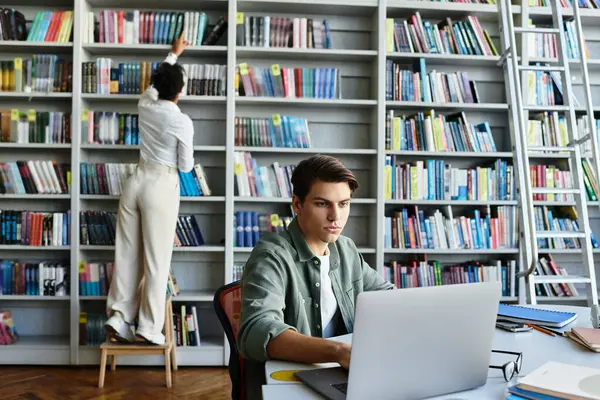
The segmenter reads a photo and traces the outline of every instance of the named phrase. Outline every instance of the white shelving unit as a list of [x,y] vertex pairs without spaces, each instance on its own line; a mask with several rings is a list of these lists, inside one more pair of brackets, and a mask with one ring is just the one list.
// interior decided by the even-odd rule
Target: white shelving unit
[[[82,63],[106,56],[119,61],[162,61],[171,45],[82,44],[82,17],[85,12],[106,9],[182,11],[206,11],[212,25],[220,15],[228,15],[228,32],[217,46],[192,46],[185,50],[180,62],[227,64],[227,95],[221,97],[183,96],[179,106],[195,120],[195,160],[204,166],[214,196],[197,198],[181,197],[180,214],[196,214],[207,245],[196,248],[173,248],[173,270],[183,293],[174,302],[197,306],[202,346],[177,348],[179,365],[226,365],[229,357],[227,342],[211,305],[215,289],[232,281],[233,266],[247,261],[251,248],[233,248],[233,212],[247,210],[290,215],[289,198],[241,198],[235,189],[234,151],[249,151],[261,166],[277,161],[283,164],[296,163],[314,152],[338,156],[357,175],[360,184],[344,234],[353,238],[368,263],[383,274],[383,264],[393,260],[437,260],[448,263],[476,260],[519,260],[519,249],[480,250],[398,249],[384,247],[384,217],[401,207],[417,205],[429,211],[448,206],[454,210],[519,205],[517,201],[417,201],[384,199],[384,156],[393,154],[407,160],[444,159],[459,167],[489,165],[499,158],[509,162],[513,157],[509,136],[504,84],[497,56],[452,56],[429,54],[385,53],[385,18],[406,17],[418,10],[424,19],[458,18],[475,14],[498,44],[498,13],[495,5],[398,0],[216,0],[209,1],[173,0],[167,3],[156,0],[62,0],[52,5],[44,0],[27,0],[24,6],[14,4],[30,21],[37,10],[75,10],[74,43],[0,42],[0,54],[7,59],[39,52],[59,54],[73,61],[73,93],[0,93],[0,108],[55,110],[72,112],[72,144],[28,144],[0,143],[0,160],[7,161],[42,159],[71,163],[72,182],[70,195],[0,195],[0,209],[71,211],[71,246],[59,247],[0,246],[0,258],[26,261],[61,260],[70,264],[70,296],[61,298],[14,296],[0,296],[0,310],[11,310],[21,337],[19,344],[0,347],[0,364],[98,364],[100,351],[94,346],[79,346],[79,312],[104,312],[106,296],[80,296],[77,276],[79,262],[113,261],[114,246],[80,245],[79,212],[87,210],[117,211],[118,196],[80,195],[79,165],[84,162],[137,162],[140,146],[82,144],[81,115],[83,109],[137,113],[136,105],[139,95],[105,95],[82,93]],[[499,152],[490,153],[446,153],[385,150],[385,116],[390,108],[407,114],[433,109],[442,115],[464,110],[473,124],[489,120]],[[340,68],[342,75],[342,100],[235,97],[234,90],[235,65],[245,62],[257,66],[273,65],[307,67],[328,66]],[[407,64],[424,57],[428,67],[441,71],[465,70],[478,85],[483,104],[449,104],[385,101],[385,59]],[[334,49],[259,48],[236,45],[236,14],[240,11],[247,15],[308,16],[330,20]],[[268,117],[275,113],[308,118],[313,147],[306,149],[242,147],[234,144],[234,117]],[[600,42],[600,30],[593,25],[600,21],[600,10],[582,10],[583,22],[591,25],[588,45],[593,58],[593,41]],[[125,358],[118,363],[162,364],[161,358]],[[546,250],[565,262],[579,250]],[[530,8],[529,16],[544,18],[551,10]],[[513,6],[512,11],[517,17],[521,6]],[[504,301],[518,302],[518,297],[506,297]],[[590,65],[600,65],[600,59],[588,61]],[[564,297],[538,300],[565,301]],[[542,153],[539,160],[552,159]],[[582,298],[568,298],[570,304]]]

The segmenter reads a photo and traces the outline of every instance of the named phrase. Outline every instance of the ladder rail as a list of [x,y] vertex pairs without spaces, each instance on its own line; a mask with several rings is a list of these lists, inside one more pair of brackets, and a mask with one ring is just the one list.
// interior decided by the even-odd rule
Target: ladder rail
[[[522,91],[520,80],[514,78],[519,71],[515,32],[512,17],[510,0],[500,0],[497,4],[500,9],[501,41],[504,52],[499,63],[502,63],[507,87],[507,99],[509,103],[510,118],[508,123],[512,125],[510,131],[513,150],[513,159],[514,177],[516,181],[517,194],[523,205],[519,211],[520,232],[519,239],[520,255],[521,261],[519,266],[534,266],[525,271],[520,271],[517,275],[522,288],[524,282],[524,278],[530,274],[535,266],[535,259],[532,255],[536,248],[535,232],[534,225],[531,220],[533,213],[532,195],[530,191],[530,173],[526,156],[527,143],[526,136],[520,132],[526,132]],[[519,303],[523,302],[524,291],[519,289]]]
[[[569,108],[566,114],[566,121],[569,126],[572,136],[571,140],[576,139],[578,134],[575,110],[572,97],[573,95],[572,84],[565,38],[564,23],[562,16],[562,10],[558,0],[552,2],[552,17],[554,26],[559,28],[560,32],[556,36],[557,49],[560,60],[560,64],[564,67],[561,78],[561,83],[563,94],[563,104]],[[571,174],[581,191],[580,195],[574,196],[575,204],[576,202],[578,226],[581,232],[591,233],[587,207],[587,202],[584,191],[584,184],[582,170],[580,146],[575,146],[574,151],[570,152],[571,168]],[[595,274],[594,270],[595,266],[594,263],[590,237],[580,240],[582,247],[583,264],[585,268],[586,277],[592,278]],[[588,293],[587,300],[589,305],[596,304],[598,295],[595,289],[595,277],[587,288]],[[577,18],[580,14],[574,9],[578,7],[576,0],[571,3]],[[583,51],[583,47],[579,47],[579,51]]]
[[[578,1],[573,1],[573,9],[576,38],[584,90],[584,94],[586,107],[586,116],[588,128],[588,133],[590,136],[592,157],[594,161],[590,167],[595,169],[596,180],[600,182],[600,151],[594,114],[589,75],[585,50],[585,44],[581,22],[581,17]],[[587,296],[589,306],[598,304],[598,294],[594,260],[593,259],[593,252],[591,248],[591,238],[589,238],[589,249],[591,261],[590,267],[586,271],[586,277],[590,279]],[[587,205],[587,200],[584,196],[583,185],[581,198],[583,198],[585,206],[586,221],[589,226],[589,220],[587,217],[588,210]],[[581,159],[578,166],[582,171]],[[600,208],[600,201],[598,203]],[[591,232],[591,226],[589,231]]]

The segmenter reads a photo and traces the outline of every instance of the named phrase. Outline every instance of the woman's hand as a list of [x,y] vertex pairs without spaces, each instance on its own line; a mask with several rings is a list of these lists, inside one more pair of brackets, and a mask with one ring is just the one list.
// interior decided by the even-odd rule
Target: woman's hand
[[172,49],[172,53],[176,55],[178,57],[182,54],[184,50],[189,44],[189,42],[185,41],[184,38],[184,32],[182,31],[179,37],[173,42]]

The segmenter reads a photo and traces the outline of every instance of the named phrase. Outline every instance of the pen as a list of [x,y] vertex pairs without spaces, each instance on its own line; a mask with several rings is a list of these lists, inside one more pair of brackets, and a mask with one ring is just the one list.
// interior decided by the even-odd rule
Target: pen
[[549,335],[554,337],[555,335],[554,333],[544,328],[531,324],[525,324],[530,327],[541,332]]

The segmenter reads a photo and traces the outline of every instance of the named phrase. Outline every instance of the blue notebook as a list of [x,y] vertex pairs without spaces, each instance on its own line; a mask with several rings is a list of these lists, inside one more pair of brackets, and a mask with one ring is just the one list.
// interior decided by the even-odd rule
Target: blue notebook
[[499,304],[498,313],[498,319],[501,320],[532,324],[560,328],[574,321],[577,317],[576,313],[549,310],[545,310],[521,306],[504,304]]
[[520,388],[516,385],[508,387],[509,394],[507,396],[507,400],[518,400],[522,399],[533,400],[560,400],[562,399],[557,397],[526,390]]

